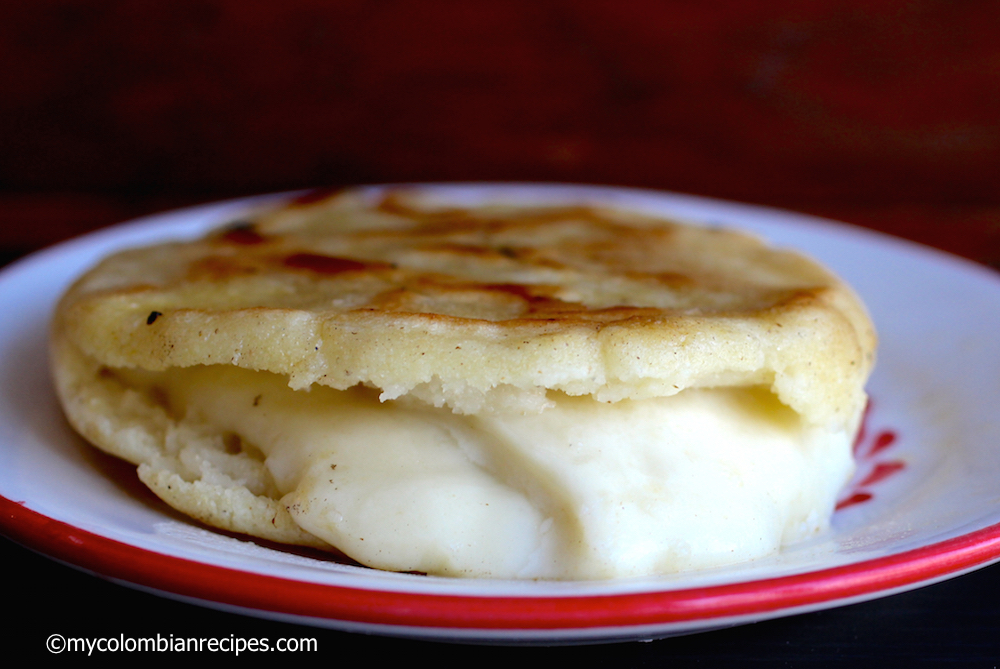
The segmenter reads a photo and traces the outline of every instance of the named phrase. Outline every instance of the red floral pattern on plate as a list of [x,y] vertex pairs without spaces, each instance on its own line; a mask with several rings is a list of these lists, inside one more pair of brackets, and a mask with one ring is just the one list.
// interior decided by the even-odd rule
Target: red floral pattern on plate
[[884,452],[895,446],[898,441],[898,433],[890,429],[883,429],[873,432],[870,429],[872,403],[870,401],[864,413],[861,427],[854,443],[854,453],[859,473],[866,473],[854,477],[844,496],[835,506],[838,511],[845,508],[867,502],[873,498],[874,494],[870,488],[897,474],[906,468],[906,463],[900,459],[886,459]]

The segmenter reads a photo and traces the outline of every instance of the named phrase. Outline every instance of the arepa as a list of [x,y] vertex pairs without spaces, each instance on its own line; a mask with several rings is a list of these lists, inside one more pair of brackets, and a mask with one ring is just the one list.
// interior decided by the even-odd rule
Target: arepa
[[461,206],[433,188],[355,189],[263,210],[198,240],[130,250],[108,257],[73,286],[56,309],[51,340],[57,389],[72,426],[96,446],[139,465],[140,478],[169,505],[209,525],[278,542],[334,548],[367,565],[390,570],[495,578],[613,578],[709,567],[761,556],[826,528],[837,493],[852,470],[850,446],[866,401],[864,386],[874,361],[875,333],[863,306],[848,286],[812,260],[733,230],[683,224],[624,209],[574,202],[557,205],[499,198]]

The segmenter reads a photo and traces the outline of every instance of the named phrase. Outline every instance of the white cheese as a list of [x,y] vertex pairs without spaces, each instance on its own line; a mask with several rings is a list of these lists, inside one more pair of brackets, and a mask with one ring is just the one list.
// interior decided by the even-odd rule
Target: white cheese
[[827,527],[838,492],[853,470],[849,435],[805,426],[798,416],[763,389],[686,390],[673,397],[601,403],[589,397],[552,396],[553,407],[537,414],[460,415],[417,402],[379,402],[375,391],[360,388],[344,392],[317,386],[307,392],[290,390],[282,377],[227,367],[196,367],[152,375],[140,383],[156,385],[176,415],[236,435],[262,452],[285,505],[299,526],[364,564],[383,569],[470,577],[584,579],[629,577],[717,566],[765,556]]

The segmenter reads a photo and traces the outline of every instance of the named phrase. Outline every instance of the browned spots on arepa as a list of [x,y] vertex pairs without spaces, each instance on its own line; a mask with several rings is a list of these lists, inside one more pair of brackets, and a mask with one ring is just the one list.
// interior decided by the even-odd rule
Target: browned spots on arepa
[[370,305],[389,312],[483,320],[498,322],[527,317],[544,310],[550,314],[585,309],[584,305],[567,303],[551,296],[559,288],[550,286],[529,286],[513,284],[485,284],[450,280],[446,277],[421,276],[412,279],[405,284],[383,292],[374,298]]
[[629,278],[641,280],[653,280],[664,286],[670,287],[676,289],[687,289],[693,287],[697,284],[697,280],[689,274],[665,271],[663,272],[642,272],[628,271],[625,273]]
[[[390,193],[382,198],[376,206],[377,211],[409,219],[420,224],[405,231],[406,235],[428,235],[455,234],[470,230],[496,234],[513,230],[527,231],[533,228],[552,228],[553,224],[560,225],[579,226],[592,232],[599,229],[616,236],[629,234],[630,228],[616,221],[598,208],[584,205],[524,207],[519,211],[491,212],[488,208],[480,210],[458,208],[420,209],[408,203],[398,194]],[[642,234],[669,235],[671,231],[670,226],[661,227],[653,229],[644,229]]]
[[316,204],[324,201],[330,199],[342,191],[342,189],[334,187],[320,187],[307,190],[296,197],[288,204],[292,206],[307,206]]
[[493,284],[455,281],[424,276],[378,294],[365,308],[400,314],[418,315],[428,321],[448,322],[457,319],[470,319],[522,325],[557,322],[567,325],[600,325],[638,318],[646,320],[663,318],[666,313],[662,309],[624,305],[619,305],[603,308],[592,308],[580,302],[558,298],[561,286],[525,284]]
[[392,264],[374,261],[364,261],[347,258],[311,253],[300,252],[287,255],[282,262],[285,267],[313,272],[320,274],[333,275],[348,272],[371,271],[383,270],[392,268]]
[[220,237],[221,240],[228,243],[243,246],[250,246],[264,243],[268,239],[258,232],[252,223],[248,222],[242,222],[231,226],[224,231]]
[[211,281],[215,282],[258,273],[268,264],[262,256],[253,254],[227,255],[218,255],[214,254],[203,257],[192,262],[188,268],[185,279],[189,281]]
[[190,263],[185,279],[189,281],[220,281],[264,273],[282,273],[290,271],[300,271],[312,274],[330,276],[353,272],[369,272],[392,269],[392,264],[378,261],[368,261],[303,252],[294,252],[286,254],[254,253],[248,251],[240,254],[214,254],[205,256]]

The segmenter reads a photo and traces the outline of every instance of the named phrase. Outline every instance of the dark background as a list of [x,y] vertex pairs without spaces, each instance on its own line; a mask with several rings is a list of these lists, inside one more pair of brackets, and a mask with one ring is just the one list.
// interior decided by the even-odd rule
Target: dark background
[[[735,2],[447,1],[190,0],[118,2],[38,0],[0,3],[0,259],[9,260],[76,234],[163,209],[259,192],[373,182],[511,180],[613,184],[672,190],[779,206],[847,221],[917,240],[1000,269],[1000,3],[987,1],[883,0]],[[399,648],[443,659],[536,658],[639,666],[669,658],[674,665],[778,659],[788,665],[893,656],[970,662],[990,667],[1000,661],[999,571],[995,568],[911,594],[834,611],[680,639],[588,649],[478,649],[324,633],[320,651],[328,658],[354,648],[372,655]],[[1,556],[10,578],[37,586],[8,600],[23,612],[19,622],[5,630],[9,647],[38,649],[51,630],[80,635],[100,624],[110,632],[249,634],[266,623],[162,600],[83,576],[5,542]]]
[[239,195],[313,186],[401,181],[540,180],[652,187],[780,206],[860,223],[942,247],[993,264],[1000,263],[1000,3],[988,1],[876,0],[758,2],[468,1],[175,0],[118,2],[36,0],[0,3],[0,207],[9,255],[94,227],[164,208]]

